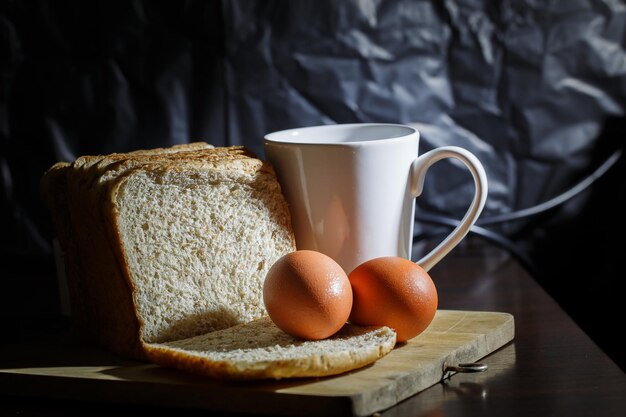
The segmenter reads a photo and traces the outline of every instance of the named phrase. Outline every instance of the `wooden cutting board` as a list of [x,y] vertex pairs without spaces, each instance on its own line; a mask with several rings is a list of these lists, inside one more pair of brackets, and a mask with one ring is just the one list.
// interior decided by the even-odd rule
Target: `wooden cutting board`
[[106,352],[65,343],[22,345],[5,345],[0,348],[0,389],[7,394],[165,406],[201,408],[206,410],[287,415],[352,415],[363,416],[384,410],[442,380],[444,376],[444,366],[477,361],[511,341],[514,336],[514,320],[511,314],[495,312],[457,311],[439,310],[427,331],[403,345],[399,345],[389,354],[370,366],[334,377],[292,380],[245,382],[221,382],[150,364],[122,360]]

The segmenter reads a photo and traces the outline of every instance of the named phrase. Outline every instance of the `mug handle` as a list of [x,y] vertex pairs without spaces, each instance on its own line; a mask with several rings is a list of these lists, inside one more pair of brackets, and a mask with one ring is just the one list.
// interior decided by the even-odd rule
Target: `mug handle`
[[412,163],[411,172],[410,193],[417,198],[422,192],[426,173],[433,164],[445,158],[453,158],[462,162],[470,171],[473,177],[475,185],[475,192],[473,200],[468,210],[459,225],[436,247],[417,262],[427,272],[449,253],[467,234],[480,215],[486,202],[488,187],[486,173],[480,161],[470,152],[465,149],[455,146],[444,146],[432,150],[421,155]]

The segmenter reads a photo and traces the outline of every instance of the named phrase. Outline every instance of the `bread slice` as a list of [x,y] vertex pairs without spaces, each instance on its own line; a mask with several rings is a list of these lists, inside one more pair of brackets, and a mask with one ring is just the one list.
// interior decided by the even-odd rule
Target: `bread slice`
[[110,216],[106,222],[119,250],[124,270],[131,284],[143,341],[154,342],[179,339],[257,319],[266,314],[262,298],[262,284],[269,268],[279,257],[296,249],[289,212],[273,170],[262,160],[239,154],[235,155],[220,155],[214,158],[178,161],[174,163],[159,161],[130,170],[114,182],[105,210]]
[[215,378],[233,380],[274,379],[304,377],[321,377],[339,374],[368,365],[390,352],[395,345],[396,333],[388,327],[364,327],[347,324],[336,334],[330,338],[318,341],[307,341],[290,336],[275,326],[268,317],[261,319],[222,330],[190,338],[168,342],[146,344],[146,351],[149,358],[157,364]]

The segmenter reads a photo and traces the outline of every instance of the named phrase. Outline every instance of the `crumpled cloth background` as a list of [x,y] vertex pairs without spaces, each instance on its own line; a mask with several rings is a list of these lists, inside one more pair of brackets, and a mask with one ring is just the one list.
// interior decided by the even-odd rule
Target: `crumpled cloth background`
[[[3,261],[24,265],[46,265],[51,256],[52,229],[47,211],[38,195],[38,181],[45,170],[58,160],[70,161],[79,156],[205,140],[216,145],[244,144],[263,156],[262,138],[265,133],[290,127],[349,122],[389,122],[416,125],[422,134],[421,151],[444,145],[456,145],[471,149],[484,164],[491,185],[483,218],[508,213],[542,203],[572,187],[615,151],[624,147],[624,115],[626,107],[626,3],[614,0],[583,0],[570,2],[449,0],[269,1],[188,1],[164,3],[135,0],[123,2],[3,2],[0,6],[0,181],[2,205],[0,220]],[[493,229],[516,242],[534,263],[546,288],[555,290],[563,279],[554,276],[560,256],[593,256],[581,249],[586,243],[624,227],[618,208],[624,206],[624,182],[616,179],[541,217],[494,225]],[[430,171],[424,193],[418,200],[419,210],[451,218],[461,218],[474,192],[466,169],[443,161]],[[617,269],[610,247],[604,250],[603,275],[615,273]],[[428,234],[432,224],[418,221],[415,232]],[[615,284],[615,278],[606,278],[605,290]]]

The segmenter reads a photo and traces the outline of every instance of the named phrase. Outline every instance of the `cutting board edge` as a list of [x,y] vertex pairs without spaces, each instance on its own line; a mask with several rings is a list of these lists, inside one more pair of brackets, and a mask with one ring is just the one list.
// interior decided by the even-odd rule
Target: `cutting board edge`
[[[441,369],[440,376],[424,382],[415,390],[407,390],[388,401],[381,401],[373,405],[366,402],[371,398],[385,399],[385,397],[379,394],[377,389],[351,396],[353,415],[359,417],[368,416],[374,413],[383,411],[442,381],[445,375],[444,365],[455,365],[460,363],[475,362],[483,359],[514,340],[515,330],[515,320],[512,314],[504,312],[485,312],[480,313],[501,317],[505,320],[490,334],[476,334],[475,340],[481,342],[476,350],[472,352],[472,346],[467,344],[459,347],[446,355],[442,355],[438,362],[438,368]],[[399,381],[395,380],[391,391],[397,388]],[[397,379],[415,377],[407,374]]]

